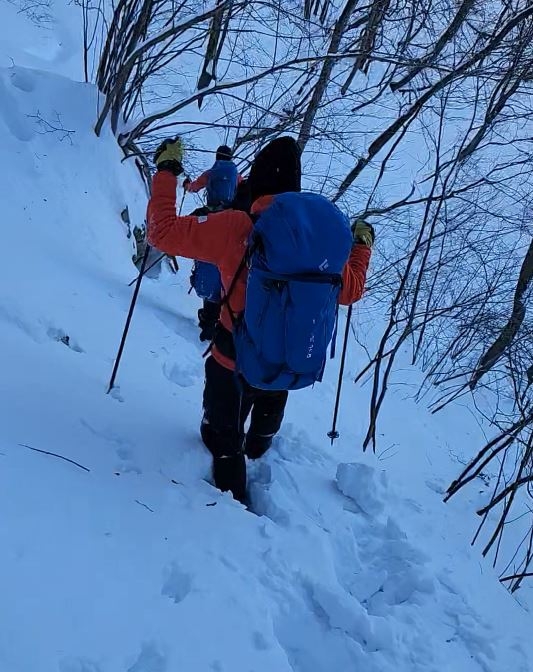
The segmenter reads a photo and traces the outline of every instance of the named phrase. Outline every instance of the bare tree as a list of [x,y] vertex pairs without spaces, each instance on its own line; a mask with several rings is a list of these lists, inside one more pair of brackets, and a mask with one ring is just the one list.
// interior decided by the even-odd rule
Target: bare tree
[[[533,321],[529,310],[533,272],[533,179],[531,83],[533,79],[533,5],[527,0],[495,0],[489,4],[470,0],[344,0],[336,6],[326,0],[262,0],[252,3],[247,0],[120,0],[108,7],[104,1],[96,7],[84,6],[86,53],[97,52],[98,64],[95,80],[102,98],[95,129],[99,135],[107,124],[128,156],[134,155],[149,180],[148,154],[163,136],[178,132],[188,141],[188,160],[199,165],[213,133],[232,146],[244,171],[260,143],[285,132],[296,136],[303,153],[307,186],[324,192],[353,218],[363,216],[375,223],[378,234],[368,292],[368,305],[387,317],[378,344],[356,379],[371,378],[369,421],[363,447],[376,446],[379,418],[400,358],[408,351],[411,363],[423,369],[424,379],[416,400],[427,399],[434,413],[463,395],[490,395],[492,409],[482,411],[499,435],[449,490],[451,495],[489,468],[498,472],[494,492],[482,513],[487,552],[498,554],[513,510],[529,498],[532,463],[530,435],[533,373]],[[516,589],[531,570],[533,532],[524,541],[502,580]],[[500,521],[489,531],[489,512],[501,507]],[[91,77],[88,57],[84,72]]]

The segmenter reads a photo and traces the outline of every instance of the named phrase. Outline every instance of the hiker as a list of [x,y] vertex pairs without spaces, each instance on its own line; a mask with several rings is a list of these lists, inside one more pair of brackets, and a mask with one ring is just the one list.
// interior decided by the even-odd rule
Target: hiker
[[232,150],[226,145],[222,145],[217,148],[216,152],[215,161],[212,167],[200,175],[196,180],[192,181],[187,177],[183,183],[183,187],[186,192],[196,193],[205,188],[207,206],[216,208],[229,206],[235,197],[237,186],[242,179],[233,160]]
[[[183,183],[184,191],[195,193],[205,188],[206,194],[207,210],[219,210],[229,207],[235,197],[238,184],[242,179],[238,173],[237,167],[232,160],[232,150],[226,145],[220,145],[216,152],[216,160],[212,167],[193,181],[186,177]],[[214,336],[216,326],[220,315],[222,286],[219,272],[216,266],[195,259],[191,276],[191,285],[199,298],[203,299],[203,306],[198,312],[198,321],[200,329],[200,341],[211,341]],[[201,208],[192,213],[196,215],[205,214]]]
[[[267,451],[281,425],[289,390],[302,388],[321,380],[329,346],[336,324],[338,304],[349,305],[362,297],[374,236],[373,227],[360,220],[351,227],[348,220],[332,203],[320,195],[301,192],[300,150],[291,137],[281,137],[272,141],[259,152],[253,161],[247,182],[252,202],[251,213],[230,209],[197,217],[176,215],[176,177],[182,173],[183,150],[179,138],[165,141],[153,157],[157,168],[147,215],[149,241],[169,254],[201,259],[217,266],[220,270],[225,298],[212,349],[206,361],[201,436],[213,457],[214,484],[223,491],[230,490],[237,501],[246,502],[246,457],[258,459]],[[244,429],[248,415],[252,418],[246,435]]]
[[[215,335],[215,331],[220,317],[222,285],[218,268],[210,263],[195,261],[192,271],[190,281],[197,295],[203,299],[203,306],[198,311],[198,322],[200,329],[199,339],[203,342],[211,342]],[[237,188],[235,197],[230,207],[234,210],[250,211],[251,205],[248,187],[245,180],[241,180]],[[205,207],[197,209],[190,214],[198,216],[209,214],[211,210]]]

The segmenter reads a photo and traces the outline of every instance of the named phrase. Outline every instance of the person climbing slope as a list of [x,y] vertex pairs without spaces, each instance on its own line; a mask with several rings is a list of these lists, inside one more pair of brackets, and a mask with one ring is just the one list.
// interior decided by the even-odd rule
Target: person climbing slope
[[[289,390],[300,389],[321,380],[329,346],[336,329],[338,304],[349,305],[362,297],[374,236],[372,226],[360,220],[352,226],[336,206],[317,194],[301,193],[300,149],[291,137],[280,137],[267,144],[254,158],[247,182],[252,202],[251,213],[230,209],[197,217],[176,215],[176,177],[182,173],[183,150],[179,138],[168,140],[159,147],[154,158],[157,168],[147,215],[149,241],[170,254],[200,259],[216,265],[220,270],[224,292],[220,322],[210,355],[206,361],[201,436],[213,459],[214,484],[221,490],[229,490],[237,500],[244,502],[246,497],[246,458],[255,459],[265,454],[281,425]],[[247,434],[244,428],[249,414],[251,418]]]
[[[183,187],[186,192],[195,193],[205,188],[206,194],[207,210],[219,210],[229,207],[235,197],[238,185],[242,179],[232,158],[232,150],[226,145],[220,145],[216,152],[216,160],[212,167],[193,181],[186,177],[183,183]],[[215,266],[195,259],[191,276],[191,285],[199,298],[203,299],[203,305],[198,312],[198,319],[200,330],[200,341],[209,341],[213,339],[216,325],[220,316],[222,287],[219,270]],[[204,208],[200,208],[193,213],[199,215],[204,214]]]
[[206,196],[207,206],[215,208],[228,207],[234,199],[237,187],[242,178],[239,174],[236,166],[232,159],[234,158],[231,150],[227,145],[222,145],[218,147],[214,164],[194,181],[187,177],[183,183],[184,190],[191,193],[196,193],[205,188],[206,190]]

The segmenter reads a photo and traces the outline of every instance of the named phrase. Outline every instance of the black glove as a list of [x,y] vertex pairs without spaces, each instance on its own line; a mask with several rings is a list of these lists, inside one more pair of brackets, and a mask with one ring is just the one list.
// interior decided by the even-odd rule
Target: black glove
[[159,146],[154,155],[154,162],[159,170],[165,170],[170,172],[177,176],[179,176],[184,170],[181,162],[183,157],[183,144],[178,135],[177,137],[167,139]]
[[371,248],[373,246],[375,238],[375,234],[373,226],[369,224],[363,220],[357,220],[351,227],[354,243],[363,244]]

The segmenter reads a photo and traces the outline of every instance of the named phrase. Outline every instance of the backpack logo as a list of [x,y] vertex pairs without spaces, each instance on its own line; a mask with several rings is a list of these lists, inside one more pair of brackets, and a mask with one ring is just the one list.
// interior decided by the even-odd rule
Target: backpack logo
[[308,348],[307,355],[307,359],[313,358],[312,357],[315,344],[315,338],[314,334],[311,334],[311,336]]
[[326,259],[318,266],[319,270],[323,272],[327,270],[329,266],[329,262],[328,259]]

